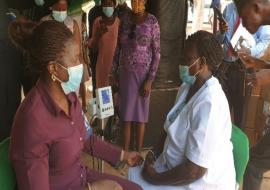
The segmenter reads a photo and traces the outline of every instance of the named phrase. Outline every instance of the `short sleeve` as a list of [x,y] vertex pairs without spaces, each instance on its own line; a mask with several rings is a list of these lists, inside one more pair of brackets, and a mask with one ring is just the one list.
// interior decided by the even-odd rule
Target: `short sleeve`
[[217,151],[218,145],[216,144],[219,135],[217,130],[219,130],[218,123],[219,118],[216,118],[215,113],[217,111],[209,100],[207,101],[203,101],[197,104],[192,111],[190,122],[190,129],[188,133],[187,139],[187,143],[185,151],[185,156],[192,162],[204,168],[209,168],[214,156]]

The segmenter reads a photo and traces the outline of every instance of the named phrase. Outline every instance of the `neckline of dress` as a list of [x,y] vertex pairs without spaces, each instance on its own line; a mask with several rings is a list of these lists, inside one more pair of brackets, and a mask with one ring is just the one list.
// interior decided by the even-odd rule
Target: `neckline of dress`
[[181,111],[180,114],[187,106],[188,108],[189,103],[190,105],[192,101],[193,102],[195,98],[197,98],[206,87],[209,86],[209,82],[210,84],[213,80],[214,78],[213,76],[207,80],[196,93],[192,96],[188,102],[184,102],[186,101],[184,100],[186,97],[190,89],[191,85],[189,85],[187,91],[186,89],[185,94],[182,94],[179,98],[178,103],[177,101],[176,107],[178,107],[182,104],[184,104],[184,106]]

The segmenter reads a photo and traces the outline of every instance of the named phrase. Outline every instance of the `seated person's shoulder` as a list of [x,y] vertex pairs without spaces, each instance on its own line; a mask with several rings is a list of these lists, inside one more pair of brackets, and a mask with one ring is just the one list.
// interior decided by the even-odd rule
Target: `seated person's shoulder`
[[17,111],[15,119],[16,122],[14,123],[19,125],[26,124],[32,126],[34,126],[38,120],[38,119],[42,113],[43,115],[45,108],[44,103],[43,103],[41,95],[36,86],[27,94],[27,95],[25,99],[22,102]]

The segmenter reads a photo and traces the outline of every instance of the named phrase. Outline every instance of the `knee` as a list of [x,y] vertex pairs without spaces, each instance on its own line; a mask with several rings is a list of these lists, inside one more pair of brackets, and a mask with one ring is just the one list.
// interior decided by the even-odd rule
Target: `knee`
[[109,181],[109,182],[111,185],[111,190],[123,190],[122,186],[116,182],[114,181]]

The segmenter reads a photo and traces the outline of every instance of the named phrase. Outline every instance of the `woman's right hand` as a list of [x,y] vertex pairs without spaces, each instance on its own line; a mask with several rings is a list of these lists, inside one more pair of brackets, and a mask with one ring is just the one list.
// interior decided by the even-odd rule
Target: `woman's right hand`
[[140,95],[144,97],[149,97],[149,96],[151,92],[152,86],[152,82],[154,81],[150,80],[146,80],[142,85],[139,90]]

